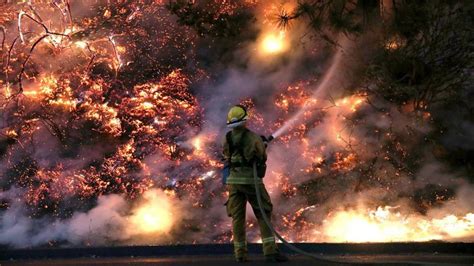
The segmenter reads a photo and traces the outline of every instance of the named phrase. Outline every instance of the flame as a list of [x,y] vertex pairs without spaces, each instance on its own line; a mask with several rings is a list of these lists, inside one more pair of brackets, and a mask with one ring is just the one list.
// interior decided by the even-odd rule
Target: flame
[[398,49],[404,45],[405,45],[406,42],[401,38],[397,36],[396,36],[387,40],[384,46],[385,49],[391,51],[397,50]]
[[155,106],[150,102],[144,102],[140,105],[142,105],[143,109],[151,109]]
[[[8,122],[8,129],[0,133],[1,142],[6,136],[5,169],[12,169],[14,186],[24,188],[25,194],[21,196],[32,212],[32,216],[47,214],[53,216],[64,211],[63,206],[72,198],[88,201],[104,194],[124,194],[132,201],[142,196],[129,217],[129,229],[139,235],[168,234],[181,219],[176,198],[183,197],[206,213],[210,200],[221,200],[228,192],[216,193],[212,182],[217,182],[218,170],[222,165],[219,156],[218,136],[210,134],[194,134],[206,126],[198,92],[195,88],[201,79],[213,76],[204,68],[193,72],[191,65],[197,35],[186,30],[172,32],[174,28],[167,24],[163,33],[146,40],[147,44],[155,44],[155,37],[159,39],[158,49],[179,57],[184,50],[185,66],[154,57],[152,69],[161,69],[158,73],[130,78],[130,73],[138,73],[137,63],[147,51],[134,38],[150,38],[139,18],[149,17],[148,8],[137,2],[116,9],[114,4],[107,5],[105,11],[94,17],[77,18],[70,24],[80,24],[85,34],[78,34],[80,29],[76,25],[64,28],[51,17],[46,25],[51,32],[58,32],[72,37],[51,34],[36,46],[25,73],[23,97],[10,110],[2,105],[0,111]],[[289,169],[271,169],[272,186],[287,199],[303,193],[299,181],[302,173],[316,180],[321,177],[348,173],[364,163],[357,150],[364,146],[345,147],[358,142],[357,135],[351,135],[346,122],[365,105],[367,95],[353,95],[331,101],[331,107],[325,99],[315,99],[311,80],[303,80],[277,88],[272,95],[277,119],[273,122],[261,114],[251,98],[242,100],[251,108],[253,128],[260,132],[273,132],[295,113],[302,109],[304,118],[285,135],[275,141],[280,145],[297,149],[306,165]],[[342,242],[418,241],[474,236],[473,229],[474,213],[453,214],[447,211],[443,217],[431,218],[395,207],[361,208],[339,210],[331,213],[321,226],[302,214],[315,208],[298,205],[282,217],[288,232],[297,232],[294,241],[315,241],[321,238],[310,234],[316,225],[324,237],[321,241]],[[33,134],[40,129],[49,129],[53,137],[72,137],[78,149],[100,153],[97,158],[78,158],[81,163],[74,163],[75,157],[67,157],[64,165],[80,165],[73,169],[55,162],[41,163],[33,167],[26,164],[16,164],[16,157],[26,157],[23,150],[34,139],[50,144],[44,134]],[[263,56],[282,54],[291,47],[285,31],[265,30],[255,44],[256,51]],[[45,33],[28,19],[20,20],[26,13],[20,10],[18,22],[20,39],[26,48],[31,48],[32,42]],[[24,57],[29,56],[16,47],[11,52],[11,63],[2,75],[18,73]],[[3,85],[5,98],[16,95],[17,89],[16,81],[10,85],[6,79]],[[386,50],[400,49],[405,43],[399,39],[387,41]],[[235,5],[232,1],[223,1],[219,6],[223,12],[233,13]],[[210,225],[224,235],[229,235],[227,223],[214,223]],[[117,28],[100,34],[104,18]],[[106,152],[90,150],[91,143],[107,147]],[[116,71],[115,76],[108,78],[108,71],[99,67],[101,63]],[[311,134],[320,130],[323,140],[313,141]],[[167,185],[165,191],[153,189],[164,181]],[[69,154],[71,143],[65,140],[64,149]],[[216,242],[226,242],[227,238],[206,239]],[[430,119],[430,113],[423,112],[423,118]],[[22,28],[34,30],[23,35]],[[154,169],[148,160],[152,160],[159,170]],[[39,1],[31,5],[41,7],[43,3]],[[73,66],[65,63],[72,58]],[[184,225],[181,230],[190,230]]]
[[12,129],[8,129],[10,130],[6,130],[6,136],[8,136],[10,138],[14,138],[18,136],[18,133],[14,130]]
[[9,84],[7,83],[4,87],[4,97],[7,98],[11,97],[11,89]]
[[384,207],[380,206],[374,210],[367,210],[363,208],[339,211],[333,214],[324,221],[323,230],[327,241],[334,242],[380,242],[403,241],[425,241],[447,239],[453,239],[466,236],[474,236],[474,213],[468,213],[464,216],[448,215],[436,219],[432,219],[415,215],[403,215],[400,211],[395,211],[397,207],[386,206]]
[[203,147],[203,143],[201,142],[203,142],[202,137],[198,136],[194,138],[191,141],[192,145],[196,151],[201,151]]
[[341,108],[346,111],[354,112],[358,110],[359,106],[361,106],[364,102],[366,98],[366,96],[360,95],[350,95],[352,96],[345,97],[341,99],[336,101],[335,104],[337,107]]
[[287,49],[287,45],[285,37],[285,32],[283,31],[278,32],[280,33],[269,33],[265,35],[262,39],[260,46],[262,53],[267,54],[278,54],[283,52]]
[[74,44],[78,47],[82,49],[85,49],[87,46],[87,42],[83,41],[76,41]]
[[137,208],[132,211],[132,215],[130,218],[130,228],[134,231],[140,234],[160,234],[169,233],[176,222],[175,212],[173,208],[174,207],[171,201],[170,195],[157,190],[149,190],[143,194],[143,201]]

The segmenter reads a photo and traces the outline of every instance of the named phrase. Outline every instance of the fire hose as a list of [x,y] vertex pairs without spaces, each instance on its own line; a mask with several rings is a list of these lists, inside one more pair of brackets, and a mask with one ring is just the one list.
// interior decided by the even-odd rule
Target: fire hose
[[254,182],[259,209],[265,223],[271,230],[274,236],[276,236],[286,247],[295,252],[301,255],[309,257],[317,261],[327,263],[331,263],[335,265],[353,264],[354,263],[341,262],[328,259],[316,255],[305,251],[295,246],[284,239],[274,228],[271,223],[269,218],[266,214],[263,207],[259,182],[259,178],[257,174],[257,166],[255,161],[253,164],[253,170]]
[[[264,210],[261,195],[259,179],[257,171],[257,164],[254,160],[253,167],[253,174],[257,200],[260,212],[266,225],[269,227],[273,234],[275,236],[289,249],[301,255],[309,257],[317,261],[326,263],[330,263],[335,265],[354,264],[352,263],[342,262],[323,258],[314,254],[305,251],[299,248],[285,240],[274,228],[269,218],[266,214]],[[268,143],[274,139],[274,137],[270,136],[266,138],[262,136],[262,138],[266,144],[265,147],[266,147]]]

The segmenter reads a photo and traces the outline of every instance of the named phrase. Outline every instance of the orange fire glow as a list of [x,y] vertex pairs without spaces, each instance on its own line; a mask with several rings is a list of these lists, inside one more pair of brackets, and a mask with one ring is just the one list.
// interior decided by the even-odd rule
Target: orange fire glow
[[277,33],[271,33],[265,34],[261,41],[260,45],[260,49],[263,54],[278,54],[283,52],[288,49],[288,45],[287,40],[285,37],[285,33],[284,31],[280,31]]
[[132,211],[132,215],[130,219],[130,230],[137,232],[137,233],[150,235],[157,234],[164,234],[169,232],[176,223],[176,215],[173,210],[173,206],[170,200],[170,196],[157,190],[149,190],[143,196],[143,202],[136,208]]
[[[128,228],[134,235],[156,236],[171,233],[182,218],[176,204],[183,197],[195,208],[206,214],[212,206],[209,201],[224,201],[228,194],[218,182],[221,166],[221,132],[206,132],[206,107],[198,95],[200,81],[210,82],[210,76],[200,63],[193,69],[197,35],[187,30],[173,32],[165,22],[162,31],[139,28],[148,21],[134,22],[142,16],[154,19],[156,13],[143,14],[164,8],[154,5],[145,8],[137,1],[129,6],[114,7],[113,1],[92,17],[78,17],[68,20],[61,16],[62,8],[52,12],[50,5],[39,1],[29,7],[24,0],[7,16],[17,20],[20,31],[6,39],[2,54],[0,110],[8,123],[0,131],[0,149],[8,149],[2,156],[11,176],[16,175],[13,184],[25,191],[24,202],[30,209],[58,216],[66,202],[73,197],[90,203],[100,195],[121,194],[130,200]],[[268,97],[268,102],[245,98],[241,102],[250,108],[249,126],[261,133],[270,133],[279,128],[294,114],[303,109],[302,119],[272,144],[283,150],[295,149],[302,166],[281,154],[291,171],[269,169],[267,180],[276,181],[267,187],[276,192],[272,197],[281,197],[288,202],[303,193],[303,189],[312,186],[299,180],[329,181],[356,169],[360,174],[361,157],[354,145],[361,144],[361,137],[352,134],[350,121],[368,106],[367,95],[355,94],[332,100],[314,98],[314,80],[307,79],[277,86]],[[303,214],[314,207],[301,204],[281,216],[276,225],[284,225],[288,233],[297,231],[289,241],[366,242],[447,240],[474,236],[474,213],[450,213],[437,217],[430,217],[389,206],[374,207],[334,209],[320,225]],[[259,60],[286,54],[291,48],[291,36],[284,31],[270,30],[268,26],[252,47]],[[39,13],[56,14],[44,18],[50,31],[61,34],[46,34],[38,24],[26,19],[25,14],[32,14],[33,7],[41,7]],[[222,236],[208,241],[227,242],[229,234],[228,222],[205,221]],[[52,162],[45,163],[45,159],[27,161],[28,147],[33,150],[31,158],[38,154],[54,153]],[[219,5],[223,13],[233,13],[236,4],[231,1],[221,1]],[[132,42],[136,39],[143,39],[147,45],[158,47],[156,56],[147,54],[142,42]],[[386,50],[395,50],[404,45],[400,39],[387,41]],[[107,26],[105,22],[123,27],[119,34],[113,32],[118,29],[97,30]],[[45,142],[58,146],[54,151],[40,151]],[[183,66],[175,62],[175,50],[182,55]],[[33,43],[44,34],[48,35],[32,50]],[[24,77],[23,88],[19,90],[18,75]],[[174,55],[161,62],[160,57],[169,52]],[[422,112],[424,119],[430,119],[431,113]],[[53,161],[64,154],[64,162]],[[284,8],[290,10],[296,6],[295,2]],[[266,109],[259,109],[259,103],[267,104]],[[140,64],[149,56],[146,67]],[[17,156],[26,159],[16,164]],[[26,62],[30,48],[33,56]],[[23,74],[20,70],[22,63],[26,66]],[[115,24],[120,16],[127,18]],[[16,46],[12,41],[17,35],[18,39]],[[269,160],[277,156],[269,152]],[[186,224],[184,230],[195,227]],[[259,1],[247,0],[249,5]],[[404,152],[397,143],[397,151]],[[12,54],[4,54],[11,48]],[[145,72],[143,77],[135,76]]]
[[326,237],[326,241],[335,242],[381,242],[404,241],[424,241],[450,239],[474,235],[474,213],[468,213],[463,216],[449,215],[438,218],[426,218],[419,215],[404,215],[394,207],[387,206],[383,207],[379,207],[374,210],[367,210],[363,208],[348,210],[338,211],[332,214],[324,221],[323,228],[323,233]]

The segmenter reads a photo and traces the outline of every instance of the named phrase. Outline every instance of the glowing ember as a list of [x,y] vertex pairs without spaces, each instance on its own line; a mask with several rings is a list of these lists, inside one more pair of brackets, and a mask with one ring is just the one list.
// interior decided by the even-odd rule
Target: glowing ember
[[198,136],[191,140],[193,146],[197,151],[201,151],[203,147],[202,139],[203,138]]
[[173,214],[173,206],[168,195],[154,190],[145,192],[143,196],[143,201],[137,208],[132,211],[132,216],[130,217],[131,227],[132,230],[137,230],[139,233],[146,234],[168,233],[176,222],[176,218]]
[[[429,212],[447,206],[450,201],[473,198],[458,195],[461,187],[469,187],[437,162],[431,162],[435,141],[425,137],[435,116],[424,102],[417,103],[423,110],[415,110],[412,101],[399,108],[361,93],[348,94],[337,81],[345,76],[342,61],[352,52],[349,48],[342,50],[330,46],[320,49],[312,41],[306,44],[312,48],[290,47],[290,32],[270,30],[269,25],[257,25],[264,29],[259,37],[232,43],[239,35],[231,31],[224,45],[211,34],[205,38],[200,38],[213,27],[205,22],[197,24],[198,30],[177,24],[176,14],[171,14],[163,1],[146,2],[138,1],[92,1],[33,1],[6,1],[0,14],[1,67],[0,92],[0,220],[14,222],[0,224],[0,245],[27,247],[38,245],[76,245],[129,244],[138,239],[146,239],[145,244],[155,243],[152,239],[167,239],[168,243],[228,243],[231,237],[228,219],[222,206],[228,195],[218,176],[222,166],[221,143],[225,130],[225,112],[231,104],[239,102],[249,108],[249,127],[262,134],[278,133],[268,148],[268,173],[265,179],[275,205],[275,226],[291,241],[363,242],[474,239],[472,209],[443,208],[436,216]],[[89,224],[81,222],[83,235],[78,240],[61,231],[58,235],[35,235],[44,224],[69,226],[77,216],[99,228],[108,225],[107,217],[123,217],[111,230],[120,235],[123,225],[128,237],[107,238],[109,231],[100,239],[89,240]],[[241,7],[269,6],[264,12],[270,20],[277,5],[261,1],[216,1],[204,6],[215,11],[211,19],[239,14]],[[402,50],[407,42],[398,38],[390,38],[384,46],[389,52]],[[285,58],[267,70],[260,63],[283,54]],[[388,207],[387,198],[410,202],[410,207]],[[423,168],[424,158],[410,157],[411,153],[428,155],[427,170]],[[107,216],[107,200],[113,200],[114,212]],[[336,53],[330,63],[324,62],[329,56],[320,51]],[[284,9],[293,10],[297,6],[295,1]],[[242,54],[243,60],[236,62],[230,60]],[[25,225],[24,232],[17,233],[18,225]],[[247,65],[246,60],[256,54],[256,59]],[[362,208],[356,205],[357,200],[365,201]],[[26,236],[20,241],[11,234]],[[255,223],[250,221],[251,231],[256,229]],[[56,231],[54,225],[43,232]],[[290,48],[299,54],[295,60]],[[421,117],[411,118],[417,112]]]
[[261,51],[265,54],[277,54],[283,52],[287,49],[287,45],[285,37],[285,33],[282,31],[278,32],[280,33],[271,33],[267,34],[263,37],[260,45],[261,49]]
[[468,235],[474,235],[474,213],[469,213],[464,216],[460,216],[450,215],[436,219],[426,219],[420,216],[414,215],[404,215],[398,211],[394,207],[386,206],[384,207],[379,207],[375,210],[365,210],[361,208],[356,210],[339,211],[332,214],[324,222],[323,228],[326,241],[335,242],[380,242],[403,241],[425,241],[447,239],[453,239]]

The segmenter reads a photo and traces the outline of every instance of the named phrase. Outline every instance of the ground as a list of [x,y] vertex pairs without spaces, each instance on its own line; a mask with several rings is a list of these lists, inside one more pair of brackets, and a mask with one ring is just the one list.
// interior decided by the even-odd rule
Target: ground
[[[232,245],[180,245],[176,246],[149,246],[115,247],[28,249],[16,250],[0,249],[0,266],[35,266],[112,265],[116,266],[127,265],[156,265],[160,266],[173,265],[189,265],[224,266],[238,265],[233,259],[231,253]],[[474,265],[474,243],[381,243],[377,244],[297,244],[298,247],[327,259],[342,262],[348,265]],[[317,261],[294,254],[282,247],[283,251],[290,254],[290,262],[279,265],[289,266],[316,265],[340,265],[335,263]],[[243,265],[266,265],[260,252],[260,246],[252,243],[249,247],[250,257],[250,262]]]
[[[188,265],[204,265],[208,266],[235,265],[242,265],[233,261],[232,256],[176,256],[178,257],[154,258],[89,258],[67,259],[28,260],[4,261],[0,262],[1,266],[61,266],[76,266],[92,265],[90,266],[109,265],[121,266],[123,265],[146,266],[153,265],[166,266],[171,265],[175,266]],[[326,257],[330,259],[336,259],[351,264],[374,265],[474,265],[474,256],[464,255],[460,255],[419,254],[417,255],[380,255],[338,256]],[[300,256],[291,256],[289,263],[280,263],[280,265],[290,266],[313,265],[336,265],[331,263],[322,263],[314,261],[311,259]],[[251,261],[245,265],[269,265],[259,256],[251,256]]]

